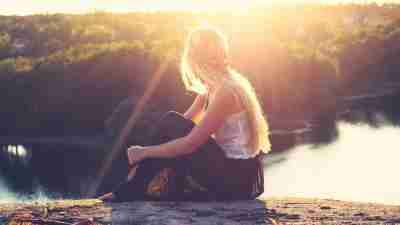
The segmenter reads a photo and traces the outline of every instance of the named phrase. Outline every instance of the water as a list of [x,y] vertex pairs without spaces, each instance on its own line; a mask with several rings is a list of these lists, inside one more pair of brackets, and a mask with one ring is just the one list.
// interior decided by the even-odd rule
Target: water
[[[400,205],[400,181],[397,174],[400,169],[400,153],[397,147],[400,134],[400,107],[395,104],[400,97],[400,93],[395,95],[365,99],[359,97],[356,102],[347,101],[342,111],[337,113],[340,117],[325,118],[319,121],[301,121],[306,125],[304,129],[297,125],[297,129],[291,128],[276,131],[274,148],[278,152],[268,155],[265,162],[265,194],[261,197],[289,197],[328,198],[342,200],[383,203]],[[32,146],[22,145],[3,145],[0,149],[0,202],[34,200],[45,201],[55,198],[78,198],[84,193],[102,162],[100,154],[84,148],[73,147],[62,144],[45,144]],[[119,171],[126,171],[122,164],[119,169],[110,177],[114,179],[105,190],[110,190],[112,184],[123,179],[122,175],[118,178]]]
[[10,189],[5,186],[4,183],[0,182],[0,204],[9,203],[23,203],[34,202],[38,202],[42,203],[49,202],[56,199],[60,199],[62,197],[56,197],[52,194],[46,192],[39,188],[34,193],[28,194],[17,194]]
[[1,178],[0,180],[0,203],[15,201],[17,200],[17,198],[15,194],[9,187]]
[[[63,161],[63,155],[53,151],[53,155],[47,154],[44,155],[36,150],[44,150],[45,148],[35,149],[36,157],[34,157],[32,146],[23,144],[8,144],[0,146],[0,203],[19,202],[30,202],[34,201],[39,202],[44,202],[56,199],[73,196],[66,191],[57,191],[57,186],[66,186],[66,182],[69,182],[58,172],[63,170],[63,164],[59,162]],[[59,146],[58,149],[67,152],[71,150]],[[54,180],[55,185],[50,182],[46,182],[49,180]],[[53,166],[55,165],[59,165],[59,167]],[[47,148],[45,151],[49,151]],[[64,182],[59,182],[64,180]]]
[[[265,194],[261,197],[283,197],[290,196],[294,197],[327,198],[342,200],[383,203],[400,205],[400,181],[398,177],[400,152],[397,147],[400,134],[400,127],[388,124],[382,125],[378,128],[365,124],[353,124],[345,122],[338,122],[338,138],[332,143],[320,146],[309,144],[300,145],[282,153],[272,154],[267,157],[265,163]],[[51,195],[39,187],[29,195],[22,198],[11,191],[10,187],[0,179],[0,202],[29,200],[44,201],[52,199]],[[23,157],[28,157],[29,153],[20,149]],[[8,149],[10,154],[15,154],[14,147]]]
[[400,181],[398,177],[400,152],[398,147],[400,134],[400,127],[387,124],[377,128],[364,124],[355,125],[348,123],[340,122],[338,126],[339,136],[335,142],[319,147],[311,145],[302,145],[280,154],[271,155],[266,159],[265,176],[265,187],[266,191],[263,197],[282,196],[322,198],[329,198],[341,200],[384,203],[400,205]]
[[[8,145],[3,145],[0,152],[0,160],[2,161],[1,168],[4,174],[11,171],[12,175],[9,180],[5,179],[5,176],[0,173],[0,203],[16,202],[35,201],[49,201],[51,198],[51,194],[46,192],[42,185],[35,179],[29,171],[31,169],[30,165],[32,157],[32,152],[30,148],[24,145],[19,145],[12,144]],[[19,193],[15,192],[15,189],[19,189],[22,191]]]

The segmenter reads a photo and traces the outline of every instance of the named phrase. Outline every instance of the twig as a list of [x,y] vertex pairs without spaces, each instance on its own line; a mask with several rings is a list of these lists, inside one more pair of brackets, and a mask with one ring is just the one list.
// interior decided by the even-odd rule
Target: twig
[[28,222],[36,224],[56,225],[70,225],[72,224],[60,221],[54,220],[42,219],[34,218],[36,219],[31,219],[15,218],[11,218],[10,222],[11,221],[12,221],[24,223],[28,223]]

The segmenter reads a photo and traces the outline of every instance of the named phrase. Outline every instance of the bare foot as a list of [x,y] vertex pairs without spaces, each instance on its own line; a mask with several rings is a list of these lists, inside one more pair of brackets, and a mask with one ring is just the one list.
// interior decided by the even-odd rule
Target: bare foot
[[115,196],[114,195],[111,191],[110,193],[107,193],[97,198],[100,200],[105,202],[109,202],[113,200]]

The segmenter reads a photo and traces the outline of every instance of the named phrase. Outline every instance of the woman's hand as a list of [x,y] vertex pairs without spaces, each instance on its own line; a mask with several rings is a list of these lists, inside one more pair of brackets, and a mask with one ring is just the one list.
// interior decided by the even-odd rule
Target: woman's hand
[[129,165],[133,166],[143,160],[147,158],[146,151],[147,147],[139,146],[132,146],[127,149],[127,153],[129,164]]

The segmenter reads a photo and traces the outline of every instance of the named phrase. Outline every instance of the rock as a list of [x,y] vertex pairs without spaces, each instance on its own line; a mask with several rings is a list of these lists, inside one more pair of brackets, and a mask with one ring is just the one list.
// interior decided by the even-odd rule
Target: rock
[[322,210],[326,210],[333,209],[331,207],[327,206],[320,206],[320,209]]
[[[22,219],[24,225],[35,224],[80,225],[110,224],[121,225],[139,224],[144,225],[184,225],[188,224],[199,225],[205,224],[210,225],[216,224],[243,225],[261,225],[278,224],[282,225],[301,224],[357,224],[372,225],[377,223],[386,224],[399,223],[400,206],[394,206],[347,202],[332,200],[308,199],[298,199],[294,198],[280,199],[271,198],[266,200],[222,202],[135,202],[106,204],[96,200],[74,200],[53,201],[41,203],[15,204],[6,204],[0,205],[0,224],[22,224]],[[331,208],[331,210],[322,210],[321,205]],[[12,218],[20,219],[13,222]],[[375,215],[370,217],[366,215]]]
[[369,216],[365,218],[366,220],[375,221],[380,221],[384,219],[380,216]]
[[362,217],[366,216],[366,214],[361,212],[358,213],[356,213],[352,215],[357,217],[358,216]]
[[392,218],[386,221],[387,224],[400,224],[400,217],[398,218]]
[[292,220],[297,220],[301,218],[300,215],[296,214],[292,214],[291,215],[287,215],[283,218],[287,219]]

